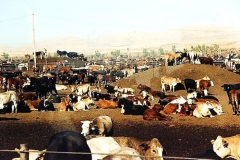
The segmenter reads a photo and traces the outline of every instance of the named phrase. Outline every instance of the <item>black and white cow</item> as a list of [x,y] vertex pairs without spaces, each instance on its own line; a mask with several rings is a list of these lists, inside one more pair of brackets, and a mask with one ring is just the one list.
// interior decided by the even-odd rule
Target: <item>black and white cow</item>
[[107,93],[108,93],[112,94],[116,92],[116,90],[114,86],[109,85],[105,85],[104,88],[107,89]]
[[66,53],[69,58],[77,58],[78,57],[78,53],[76,52],[69,52],[67,53]]
[[39,102],[38,111],[55,111],[55,109],[53,103],[49,100],[47,99],[43,99]]
[[98,101],[100,99],[111,100],[111,95],[107,93],[108,94],[104,94],[99,92],[93,92],[92,94],[92,98],[95,98],[95,101]]
[[67,53],[68,52],[64,51],[57,50],[57,54],[61,57],[65,57]]

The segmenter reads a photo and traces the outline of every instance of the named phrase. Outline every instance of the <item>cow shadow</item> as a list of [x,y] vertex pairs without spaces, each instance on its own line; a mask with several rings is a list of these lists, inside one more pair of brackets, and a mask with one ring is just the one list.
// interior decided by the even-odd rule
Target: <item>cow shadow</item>
[[213,150],[207,150],[201,153],[198,153],[194,155],[193,155],[189,158],[199,158],[204,159],[202,158],[207,159],[222,160]]
[[17,118],[12,118],[0,117],[0,121],[15,120],[21,120]]

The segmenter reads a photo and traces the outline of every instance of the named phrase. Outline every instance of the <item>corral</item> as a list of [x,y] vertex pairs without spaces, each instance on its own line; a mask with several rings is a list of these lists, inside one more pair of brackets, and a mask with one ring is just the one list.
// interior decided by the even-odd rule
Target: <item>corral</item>
[[[124,87],[131,87],[138,92],[137,85],[140,84],[144,84],[149,86],[155,90],[160,90],[160,77],[166,75],[184,78],[189,78],[198,79],[207,75],[216,85],[209,90],[210,94],[214,94],[220,101],[223,106],[223,110],[225,114],[211,118],[200,119],[190,116],[170,115],[173,117],[172,121],[144,121],[142,116],[121,115],[119,107],[118,109],[96,109],[93,105],[89,111],[73,112],[42,112],[34,111],[30,113],[20,113],[0,115],[1,127],[1,131],[0,135],[1,139],[1,150],[14,150],[14,148],[19,147],[19,144],[28,143],[30,148],[35,149],[42,150],[47,147],[50,136],[59,131],[68,130],[81,131],[81,120],[90,120],[99,115],[108,115],[114,120],[114,136],[131,136],[146,140],[154,137],[159,139],[159,140],[167,152],[164,159],[182,159],[179,157],[190,157],[202,153],[206,153],[207,158],[213,158],[211,155],[212,145],[210,141],[219,135],[224,136],[231,136],[240,133],[240,117],[232,114],[231,106],[228,102],[227,94],[223,91],[222,84],[227,83],[233,84],[235,83],[239,83],[240,78],[237,74],[230,72],[225,69],[218,66],[185,64],[181,64],[183,65],[164,67],[159,67],[151,68],[146,71],[137,73],[130,77],[115,82],[114,85],[118,85]],[[0,152],[1,159],[10,159],[14,157],[18,157],[17,153],[4,152]],[[186,91],[181,89],[175,92],[174,94],[186,97]],[[70,89],[66,90],[60,91],[60,95],[70,93]],[[155,99],[152,104],[157,103],[158,99]],[[56,109],[59,104],[55,104]],[[107,90],[102,89],[104,93]],[[176,157],[174,158],[167,158],[169,157]]]

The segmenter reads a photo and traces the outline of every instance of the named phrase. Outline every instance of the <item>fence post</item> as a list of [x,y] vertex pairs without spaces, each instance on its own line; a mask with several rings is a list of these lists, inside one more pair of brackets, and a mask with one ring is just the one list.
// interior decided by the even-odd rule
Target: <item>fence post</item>
[[28,150],[29,152],[28,144],[20,144],[20,160],[29,160],[29,153]]

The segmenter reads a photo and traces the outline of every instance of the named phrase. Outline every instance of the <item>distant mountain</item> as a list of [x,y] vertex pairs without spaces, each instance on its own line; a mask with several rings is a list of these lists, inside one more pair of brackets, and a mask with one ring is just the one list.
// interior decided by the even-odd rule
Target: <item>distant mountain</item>
[[[205,45],[219,44],[221,48],[230,47],[239,47],[240,37],[240,27],[209,26],[188,26],[183,28],[164,30],[166,31],[154,32],[144,32],[138,31],[129,33],[121,34],[109,35],[95,38],[87,39],[83,39],[75,36],[57,37],[49,39],[42,41],[36,42],[36,51],[40,51],[45,48],[49,51],[47,52],[52,54],[58,50],[74,51],[79,53],[90,54],[94,54],[97,50],[101,52],[109,52],[119,50],[123,53],[128,51],[131,52],[142,52],[143,48],[151,50],[156,50],[161,47],[165,50],[171,50],[172,46],[175,45],[177,50],[182,50],[186,48],[190,49],[191,45],[198,45],[207,44]],[[9,53],[11,50],[11,55],[28,54],[33,54],[33,45],[29,43],[29,45],[18,47],[0,46],[0,53],[4,52]]]

